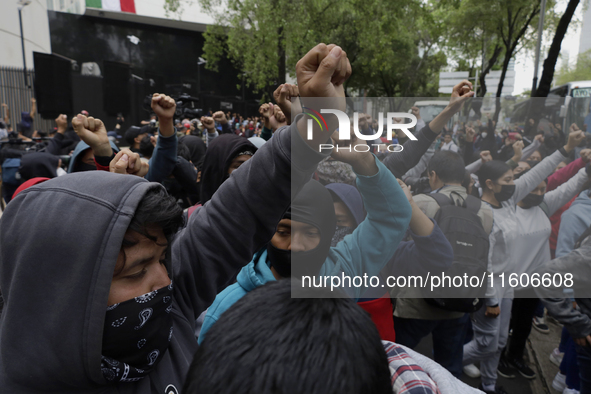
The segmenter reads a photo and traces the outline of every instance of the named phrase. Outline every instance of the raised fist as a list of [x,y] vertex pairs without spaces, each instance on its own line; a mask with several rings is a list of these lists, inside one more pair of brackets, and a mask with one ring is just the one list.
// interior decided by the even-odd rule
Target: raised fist
[[72,119],[72,125],[76,133],[80,138],[83,141],[91,147],[95,156],[112,156],[112,149],[108,138],[107,131],[103,123],[100,119],[96,119],[92,117],[87,117],[79,113],[75,118]]
[[158,117],[160,122],[163,122],[168,119],[172,119],[174,116],[176,108],[176,102],[170,97],[164,94],[154,93],[152,99],[151,103],[151,107],[154,112]]
[[227,124],[227,120],[226,115],[222,112],[224,111],[218,111],[213,114],[213,119],[217,122],[221,124]]
[[215,122],[213,118],[211,117],[204,117],[206,116],[200,118],[200,120],[202,124],[210,133],[214,131],[215,129]]

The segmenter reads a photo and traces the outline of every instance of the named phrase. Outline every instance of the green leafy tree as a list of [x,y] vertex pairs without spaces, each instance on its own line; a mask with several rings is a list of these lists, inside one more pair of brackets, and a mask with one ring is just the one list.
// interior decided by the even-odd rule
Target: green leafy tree
[[591,50],[590,50],[578,55],[576,65],[563,64],[561,68],[557,72],[555,76],[555,85],[561,85],[565,84],[569,82],[585,80],[591,80]]

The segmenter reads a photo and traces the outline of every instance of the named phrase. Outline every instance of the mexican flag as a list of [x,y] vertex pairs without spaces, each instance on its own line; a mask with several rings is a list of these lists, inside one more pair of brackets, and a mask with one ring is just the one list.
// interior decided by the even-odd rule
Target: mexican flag
[[112,11],[127,12],[132,13],[136,13],[134,0],[86,0],[86,7],[93,8],[97,8]]

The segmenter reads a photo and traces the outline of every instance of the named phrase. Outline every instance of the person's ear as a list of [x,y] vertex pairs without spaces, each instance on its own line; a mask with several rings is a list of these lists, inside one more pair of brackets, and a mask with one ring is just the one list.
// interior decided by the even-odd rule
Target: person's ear
[[491,181],[493,180],[487,179],[485,182],[487,188],[491,190],[494,190],[494,183]]

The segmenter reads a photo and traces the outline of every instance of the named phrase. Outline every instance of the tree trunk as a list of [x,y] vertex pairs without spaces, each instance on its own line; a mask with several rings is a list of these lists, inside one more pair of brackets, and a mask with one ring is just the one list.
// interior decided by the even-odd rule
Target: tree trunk
[[555,70],[557,60],[559,56],[562,42],[564,38],[575,11],[581,0],[570,0],[566,9],[559,22],[547,57],[544,62],[542,75],[537,88],[535,92],[532,92],[532,97],[547,97],[548,93],[549,93]]
[[286,54],[285,45],[283,37],[283,27],[279,27],[278,32],[278,65],[277,86],[286,83]]
[[496,45],[492,56],[487,63],[487,65],[479,76],[479,88],[477,94],[478,97],[484,97],[487,92],[487,90],[485,78],[492,68],[495,65],[502,50],[502,48],[500,45]]

